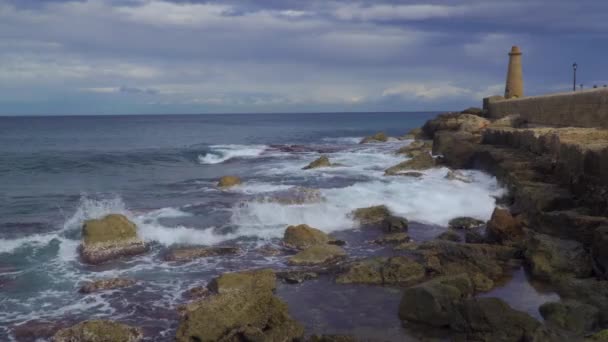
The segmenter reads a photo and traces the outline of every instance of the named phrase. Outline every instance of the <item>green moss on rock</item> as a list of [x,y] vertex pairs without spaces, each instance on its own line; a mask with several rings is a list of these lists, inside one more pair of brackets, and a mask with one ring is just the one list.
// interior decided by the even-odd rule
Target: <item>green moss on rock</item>
[[141,340],[143,336],[141,329],[124,324],[112,321],[100,320],[90,320],[75,325],[69,328],[59,330],[53,337],[52,342],[136,342]]

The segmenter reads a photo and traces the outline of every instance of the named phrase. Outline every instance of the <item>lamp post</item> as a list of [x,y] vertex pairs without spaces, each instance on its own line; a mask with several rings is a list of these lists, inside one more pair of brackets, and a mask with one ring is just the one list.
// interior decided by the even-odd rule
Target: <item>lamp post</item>
[[577,63],[575,63],[572,65],[573,69],[573,91],[576,91],[576,77],[577,67],[578,67]]

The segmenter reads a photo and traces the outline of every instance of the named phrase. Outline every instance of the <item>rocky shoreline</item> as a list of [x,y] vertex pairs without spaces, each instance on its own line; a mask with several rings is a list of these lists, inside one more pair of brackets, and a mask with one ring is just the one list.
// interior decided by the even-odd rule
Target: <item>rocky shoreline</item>
[[[390,246],[390,255],[359,259],[350,257],[342,246],[345,242],[300,222],[286,228],[281,249],[267,248],[259,252],[289,255],[286,270],[256,269],[222,274],[203,286],[189,290],[184,296],[190,299],[188,303],[175,309],[179,314],[177,334],[167,340],[190,341],[359,341],[358,335],[310,335],[293,316],[293,308],[276,295],[277,283],[298,284],[323,276],[339,286],[353,285],[397,288],[401,298],[395,316],[405,328],[417,329],[420,340],[431,339],[439,331],[446,340],[467,341],[608,341],[608,308],[608,220],[607,179],[602,172],[604,163],[603,146],[608,146],[608,134],[601,130],[562,128],[530,127],[517,116],[490,121],[480,109],[471,108],[459,113],[441,114],[398,140],[414,140],[396,152],[410,158],[384,171],[387,177],[421,177],[421,171],[439,166],[452,168],[446,177],[463,182],[470,181],[456,169],[475,168],[493,174],[510,191],[500,201],[488,223],[464,216],[452,220],[448,230],[429,241],[410,241],[407,218],[394,216],[384,204],[355,210],[350,214],[363,230],[375,230],[379,236],[370,243]],[[147,245],[137,237],[137,227],[124,216],[113,214],[101,219],[84,222],[81,251],[82,262],[96,264],[147,252]],[[147,339],[144,330],[118,322],[91,319],[68,326],[64,323],[26,324],[13,328],[17,340],[34,340],[38,337],[59,341],[106,341],[107,331],[113,331],[111,341],[138,341]],[[499,298],[479,296],[497,287],[522,266],[533,280],[542,282],[560,295],[562,300],[543,304],[539,309],[544,322],[514,308]],[[181,247],[170,250],[164,259],[177,263],[205,257],[241,253],[237,246]],[[81,290],[85,294],[134,286],[136,279],[101,279],[84,285]],[[324,156],[308,165],[306,169],[336,166]],[[390,138],[379,133],[364,139],[360,143],[382,143]],[[225,177],[217,185],[224,188],[241,183],[237,177]]]

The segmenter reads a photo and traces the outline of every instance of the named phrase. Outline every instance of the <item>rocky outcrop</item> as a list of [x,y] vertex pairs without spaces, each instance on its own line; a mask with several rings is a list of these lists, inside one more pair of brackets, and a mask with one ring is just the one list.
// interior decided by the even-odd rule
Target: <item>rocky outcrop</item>
[[59,330],[52,338],[52,342],[101,342],[105,341],[122,342],[134,342],[141,341],[143,337],[143,333],[141,329],[117,322],[104,320],[91,320],[82,322],[71,327]]
[[220,178],[217,185],[221,188],[227,188],[238,185],[242,183],[241,179],[239,177],[235,176],[227,175],[229,176],[224,176]]
[[365,208],[360,208],[353,211],[351,213],[352,218],[356,220],[363,225],[376,224],[380,223],[392,215],[387,207],[383,205],[379,205]]
[[464,183],[471,183],[473,180],[469,177],[465,175],[461,172],[457,170],[449,170],[444,179],[460,181]]
[[478,107],[470,107],[460,112],[463,114],[470,114],[479,116],[483,116],[483,109]]
[[254,271],[225,274],[213,280],[209,287],[215,294],[199,301],[187,305],[176,335],[176,340],[181,342],[202,341],[293,341],[299,339],[303,334],[303,327],[290,317],[287,305],[273,294],[276,281],[274,274],[271,270]]
[[572,276],[582,278],[591,276],[592,272],[592,267],[591,258],[581,243],[574,241],[561,239],[542,234],[534,234],[526,243],[525,259],[530,266],[530,270],[533,276],[539,279],[551,281],[567,276]]
[[386,257],[377,257],[355,262],[347,266],[345,272],[339,275],[336,279],[336,283],[347,284],[355,283],[362,284],[387,285],[402,285],[411,284],[422,280],[425,276],[425,268],[419,263],[409,257],[401,256],[388,258]]
[[301,251],[288,259],[288,264],[296,266],[307,266],[327,264],[344,258],[346,257],[346,252],[341,247],[334,245],[327,244],[325,245],[315,245]]
[[314,245],[323,244],[327,244],[330,240],[329,236],[325,233],[318,229],[309,226],[305,224],[302,224],[297,226],[289,226],[285,231],[283,241],[284,245],[290,248],[299,249],[305,249]]
[[399,149],[394,153],[398,154],[402,154],[409,157],[413,157],[419,154],[424,153],[431,153],[433,141],[429,140],[415,140],[409,144]]
[[100,219],[96,219],[85,221],[82,229],[83,241],[79,248],[80,253],[82,260],[88,263],[95,264],[102,263],[112,259],[144,253],[149,249],[146,243],[137,236],[137,226],[123,215],[117,214],[111,214]]
[[600,326],[608,326],[608,282],[591,278],[579,279],[572,277],[564,277],[556,280],[554,283],[556,290],[563,300],[575,300],[598,308],[600,317],[599,316]]
[[477,115],[453,113],[449,113],[445,114],[442,114],[433,119],[426,122],[422,128],[425,135],[429,137],[434,137],[436,132],[441,131],[454,131],[478,134],[490,124],[490,121]]
[[473,158],[477,151],[477,146],[481,140],[481,136],[465,132],[440,131],[442,132],[436,132],[433,144],[433,155],[441,155],[441,162],[453,168],[461,169],[473,166]]
[[489,221],[486,228],[486,235],[488,240],[497,243],[519,243],[524,239],[525,235],[521,222],[512,216],[508,210],[500,208],[495,208]]
[[397,233],[407,231],[409,223],[407,219],[402,217],[390,215],[382,220],[380,223],[382,230],[386,233]]
[[136,283],[135,279],[125,278],[113,278],[109,279],[103,279],[85,283],[86,284],[82,285],[79,291],[81,293],[87,294],[107,290],[118,289],[135,285]]
[[303,168],[303,170],[315,169],[318,168],[326,167],[330,167],[333,165],[332,164],[327,156],[322,156],[317,159],[313,161]]
[[385,133],[381,132],[379,132],[375,134],[374,135],[363,138],[360,142],[360,144],[370,143],[383,142],[387,142],[388,140],[388,138]]
[[385,244],[398,244],[407,242],[411,240],[408,234],[406,233],[400,232],[402,233],[390,233],[383,236],[377,239],[373,240],[374,243],[382,245]]
[[608,226],[604,226],[599,228],[595,232],[594,239],[592,245],[592,254],[596,273],[601,277],[608,280]]
[[436,162],[434,158],[428,153],[421,153],[408,160],[400,163],[389,168],[385,170],[385,175],[397,175],[405,171],[412,170],[424,170],[432,168],[436,166]]
[[448,224],[450,228],[467,230],[480,227],[484,225],[485,223],[484,221],[480,220],[470,217],[457,217],[455,218],[450,220]]
[[219,246],[215,247],[182,247],[173,249],[168,252],[164,257],[166,261],[177,262],[188,262],[199,258],[219,256],[233,255],[237,254],[241,252],[240,248],[236,247],[226,246]]
[[487,128],[503,128],[507,127],[512,128],[518,128],[522,127],[526,125],[527,121],[518,114],[512,114],[503,117],[499,119],[493,121]]
[[457,232],[451,229],[449,229],[444,232],[440,234],[435,239],[449,241],[458,242],[462,241],[462,239],[461,235]]
[[591,331],[596,328],[599,320],[599,311],[596,307],[575,301],[565,301],[563,302],[552,302],[546,303],[540,306],[539,310],[544,319],[550,324],[559,328],[573,332],[577,334],[582,334]]

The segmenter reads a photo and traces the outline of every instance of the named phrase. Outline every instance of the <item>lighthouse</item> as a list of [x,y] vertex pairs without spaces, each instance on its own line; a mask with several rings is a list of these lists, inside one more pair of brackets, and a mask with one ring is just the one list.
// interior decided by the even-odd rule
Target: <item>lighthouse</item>
[[522,53],[518,46],[513,46],[509,54],[509,62],[506,82],[505,93],[504,97],[508,99],[511,98],[518,98],[523,97],[523,85],[522,58]]

